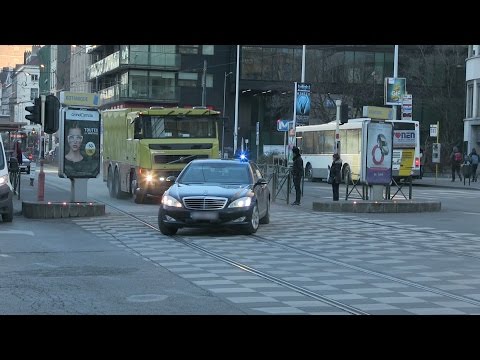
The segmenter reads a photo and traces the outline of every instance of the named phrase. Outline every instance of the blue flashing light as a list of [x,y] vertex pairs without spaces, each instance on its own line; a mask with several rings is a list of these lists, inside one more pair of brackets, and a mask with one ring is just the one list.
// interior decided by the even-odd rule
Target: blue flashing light
[[241,154],[240,155],[240,160],[242,161],[246,161],[247,159],[246,155],[243,153]]

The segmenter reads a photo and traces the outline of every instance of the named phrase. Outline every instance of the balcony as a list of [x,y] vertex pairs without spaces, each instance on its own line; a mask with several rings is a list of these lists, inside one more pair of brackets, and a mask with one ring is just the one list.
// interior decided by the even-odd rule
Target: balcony
[[180,88],[178,87],[152,86],[135,88],[130,85],[120,85],[118,84],[104,89],[99,92],[102,105],[104,105],[115,102],[126,101],[131,101],[163,103],[178,103],[180,100]]
[[135,51],[128,53],[128,51],[123,51],[120,57],[120,52],[116,52],[93,64],[89,68],[87,74],[89,80],[95,79],[95,78],[122,67],[145,68],[152,70],[179,70],[181,57],[180,54],[143,52]]

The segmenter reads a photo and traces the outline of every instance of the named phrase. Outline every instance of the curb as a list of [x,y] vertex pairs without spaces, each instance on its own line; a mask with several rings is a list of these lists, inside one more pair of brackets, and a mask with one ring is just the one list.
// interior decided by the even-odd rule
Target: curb
[[357,201],[343,201],[313,202],[312,207],[313,211],[332,212],[341,212],[364,213],[398,213],[421,212],[433,212],[441,210],[441,202],[437,201],[415,201],[411,200],[403,201],[397,201],[393,200],[387,201],[379,201],[359,200]]
[[105,204],[103,204],[92,202],[74,202],[76,203],[68,202],[37,202],[23,201],[21,214],[27,218],[40,219],[59,218],[80,217],[105,216]]

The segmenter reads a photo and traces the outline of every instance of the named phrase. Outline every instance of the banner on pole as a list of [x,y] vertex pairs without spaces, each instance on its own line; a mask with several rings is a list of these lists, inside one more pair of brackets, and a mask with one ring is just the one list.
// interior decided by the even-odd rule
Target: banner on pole
[[311,106],[310,93],[311,95],[311,84],[303,83],[298,83],[296,90],[296,117],[295,126],[309,125],[309,117]]

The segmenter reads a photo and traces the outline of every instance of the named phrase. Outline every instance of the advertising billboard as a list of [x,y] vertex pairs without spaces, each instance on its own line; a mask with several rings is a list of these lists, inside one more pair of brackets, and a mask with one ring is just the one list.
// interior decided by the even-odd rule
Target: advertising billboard
[[385,94],[384,92],[385,105],[402,105],[404,97],[406,93],[406,78],[385,78],[385,84],[384,88]]
[[309,117],[311,105],[310,95],[311,91],[311,84],[303,83],[298,83],[296,87],[296,109],[295,113],[296,117],[295,126],[308,125],[309,123]]
[[61,162],[63,173],[67,178],[96,178],[100,171],[100,114],[98,110],[94,109],[85,109],[81,110],[73,109],[67,109],[64,114],[63,148],[63,158]]
[[374,122],[372,121],[367,123],[367,141],[363,142],[365,158],[366,169],[365,173],[367,185],[383,184],[385,185],[391,183],[392,171],[392,161],[393,139],[393,126],[391,123],[381,122]]

